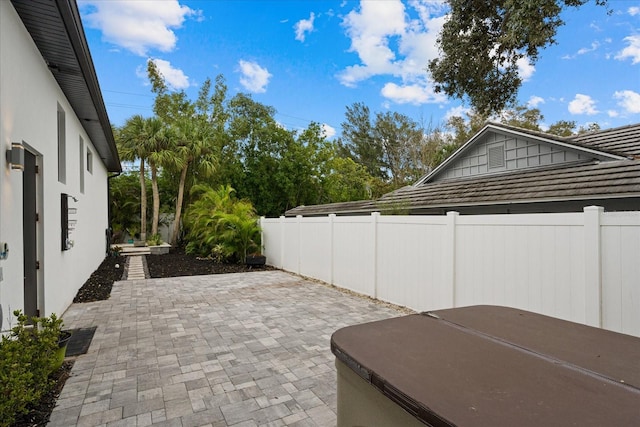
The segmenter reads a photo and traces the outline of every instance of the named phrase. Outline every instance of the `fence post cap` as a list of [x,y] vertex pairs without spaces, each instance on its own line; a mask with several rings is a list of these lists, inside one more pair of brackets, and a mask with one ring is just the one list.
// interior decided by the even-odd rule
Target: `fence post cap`
[[582,209],[585,211],[598,211],[602,212],[604,211],[604,207],[593,205],[589,206],[587,206]]

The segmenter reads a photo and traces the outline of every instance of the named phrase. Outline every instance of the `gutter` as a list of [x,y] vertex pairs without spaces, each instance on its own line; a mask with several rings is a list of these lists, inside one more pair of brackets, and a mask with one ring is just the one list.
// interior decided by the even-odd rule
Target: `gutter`
[[113,231],[112,222],[111,196],[110,189],[110,180],[121,175],[122,174],[121,170],[111,175],[108,175],[107,180],[107,199],[108,207],[107,205],[108,211],[108,227],[106,231],[106,252],[108,255],[112,242]]

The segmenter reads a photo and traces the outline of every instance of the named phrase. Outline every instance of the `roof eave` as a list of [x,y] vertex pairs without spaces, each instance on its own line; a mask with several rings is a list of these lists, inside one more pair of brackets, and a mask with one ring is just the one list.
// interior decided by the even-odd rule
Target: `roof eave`
[[410,210],[427,209],[440,209],[445,208],[468,207],[506,205],[519,204],[556,203],[585,200],[604,200],[630,198],[640,198],[640,192],[633,192],[629,193],[584,195],[564,197],[535,198],[533,199],[507,200],[479,201],[480,202],[467,202],[443,204],[437,204],[427,205],[423,204],[410,206]]
[[[609,194],[577,196],[567,197],[557,197],[513,200],[503,200],[468,202],[440,204],[409,204],[407,209],[411,211],[433,209],[446,209],[455,212],[455,208],[474,207],[504,205],[519,205],[545,203],[554,203],[573,202],[583,200],[611,200],[629,198],[640,198],[640,192],[630,192],[632,193]],[[298,216],[327,216],[331,214],[342,215],[367,214],[384,210],[384,206],[377,206],[366,209],[343,210],[332,212],[323,212],[315,211],[292,214],[288,212],[284,214],[289,217]]]
[[[97,113],[99,122],[107,144],[107,152],[103,149],[98,151],[109,172],[122,172],[121,165],[117,149],[115,140],[102,95],[89,48],[85,37],[81,19],[75,0],[57,0],[57,2],[64,24],[72,44],[92,101]],[[86,132],[90,135],[95,132],[88,125],[89,120],[84,119],[82,124]]]
[[[121,172],[122,170],[110,122],[108,117],[84,32],[78,9],[75,0],[52,0],[60,16],[40,15],[54,27],[64,31],[71,47],[68,51],[62,51],[66,58],[75,62],[86,87],[81,89],[81,93],[72,92],[65,83],[65,74],[69,70],[59,69],[50,60],[50,56],[45,47],[38,43],[39,39],[34,35],[34,31],[38,29],[38,23],[33,21],[29,15],[29,9],[37,6],[30,0],[12,0],[13,5],[34,42],[73,109],[80,122],[94,145],[102,161],[109,172]],[[82,108],[82,103],[87,103],[93,106],[93,111],[84,111],[88,108]]]

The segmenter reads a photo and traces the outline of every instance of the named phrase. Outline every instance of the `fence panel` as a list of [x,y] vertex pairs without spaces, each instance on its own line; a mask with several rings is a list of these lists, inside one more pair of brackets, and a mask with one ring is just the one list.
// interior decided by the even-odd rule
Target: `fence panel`
[[333,235],[334,239],[333,250],[333,284],[340,287],[364,294],[375,298],[375,264],[374,260],[375,248],[375,237],[373,231],[372,216],[364,216],[362,217],[335,217],[333,225]]
[[456,231],[456,306],[480,304],[489,304],[511,306],[574,321],[584,322],[584,251],[582,213],[557,215],[551,223],[547,217],[543,222],[539,215],[473,216],[459,218]]
[[267,259],[267,263],[272,266],[281,267],[283,262],[282,257],[283,244],[282,235],[284,224],[280,218],[261,218],[262,239],[263,253]]
[[292,220],[286,219],[284,223],[282,260],[282,267],[284,270],[302,274],[299,270],[300,241],[299,232],[299,226],[298,217]]
[[631,335],[640,336],[640,212],[613,212],[604,214],[602,220],[602,284],[602,324],[604,328],[622,332]]
[[443,245],[446,234],[446,217],[422,216],[381,216],[378,222],[377,285],[377,297],[382,300],[409,307],[419,311],[448,307],[450,299],[451,287],[445,280]]
[[305,243],[300,245],[299,254],[300,259],[299,263],[300,269],[300,274],[318,279],[328,283],[332,282],[331,223],[329,218],[325,217],[321,218],[300,218],[300,241]]

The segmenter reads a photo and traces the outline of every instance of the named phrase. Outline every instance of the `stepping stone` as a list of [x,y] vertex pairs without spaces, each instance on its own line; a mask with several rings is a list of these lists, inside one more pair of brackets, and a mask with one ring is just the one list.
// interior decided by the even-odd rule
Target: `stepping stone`
[[133,255],[128,257],[127,266],[126,270],[127,274],[126,280],[142,280],[150,277],[147,272],[146,264],[146,259],[141,255]]

